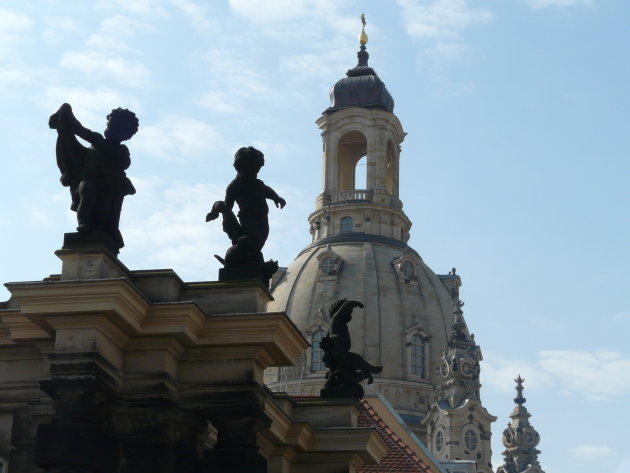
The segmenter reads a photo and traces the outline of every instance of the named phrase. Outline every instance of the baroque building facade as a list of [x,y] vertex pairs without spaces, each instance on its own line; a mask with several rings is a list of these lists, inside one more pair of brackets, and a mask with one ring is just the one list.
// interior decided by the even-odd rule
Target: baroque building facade
[[401,146],[406,134],[394,110],[394,100],[383,82],[368,63],[367,37],[363,31],[360,37],[359,63],[330,89],[330,105],[316,122],[322,135],[322,186],[313,211],[308,218],[312,240],[287,268],[281,268],[272,281],[273,300],[269,305],[270,310],[286,312],[312,345],[294,367],[267,370],[265,381],[273,390],[305,395],[318,395],[325,381],[326,372],[319,343],[328,330],[329,317],[327,308],[338,298],[356,299],[364,303],[365,308],[357,310],[349,327],[354,351],[371,363],[383,366],[383,370],[366,389],[367,394],[379,393],[387,399],[406,423],[440,461],[460,463],[454,471],[491,473],[490,425],[495,419],[480,403],[479,364],[481,353],[464,321],[458,292],[462,282],[454,267],[448,274],[439,275],[426,265],[419,253],[408,245],[412,222],[404,212],[399,189]]

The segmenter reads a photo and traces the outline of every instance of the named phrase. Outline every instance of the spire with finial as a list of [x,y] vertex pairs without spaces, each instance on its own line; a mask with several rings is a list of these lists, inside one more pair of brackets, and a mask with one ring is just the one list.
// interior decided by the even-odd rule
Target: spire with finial
[[368,37],[365,31],[366,22],[364,13],[361,15],[362,25],[362,31],[359,37],[360,46],[360,50],[357,54],[358,58],[358,63],[355,69],[360,68],[369,68],[368,63],[369,55],[366,49],[366,45],[368,41]]
[[365,31],[366,22],[364,13],[361,14],[362,26],[362,31],[360,35],[359,36],[359,41],[361,45],[363,45],[367,44],[368,40],[368,36]]
[[538,454],[541,452],[535,448],[538,444],[540,440],[539,434],[530,424],[529,419],[531,416],[524,405],[526,401],[523,395],[523,383],[525,380],[520,375],[515,379],[517,395],[514,401],[516,405],[510,417],[512,420],[504,431],[502,439],[506,449],[503,453],[505,458],[504,464],[497,471],[497,473],[544,473],[538,461]]
[[521,405],[525,403],[526,399],[524,398],[522,393],[524,388],[522,384],[525,380],[521,378],[520,373],[517,378],[518,379],[513,380],[517,383],[516,392],[517,390],[517,396],[514,400],[515,404]]

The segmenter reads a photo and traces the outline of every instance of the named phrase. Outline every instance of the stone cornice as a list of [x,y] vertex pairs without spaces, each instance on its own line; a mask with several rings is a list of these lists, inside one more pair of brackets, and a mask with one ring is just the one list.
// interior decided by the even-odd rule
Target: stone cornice
[[[200,346],[229,347],[258,346],[259,362],[265,366],[279,366],[290,365],[308,347],[308,343],[286,314],[280,312],[209,315],[195,302],[190,301],[152,304],[125,278],[115,279],[11,283],[7,286],[21,310],[0,310],[0,316],[13,342],[54,339],[56,330],[74,328],[99,330],[120,347],[124,346],[131,337],[173,337],[184,346]],[[232,289],[237,293],[249,293],[256,299],[257,287],[241,286]],[[219,288],[221,298],[228,297],[231,287],[224,285]],[[211,291],[206,295],[206,303],[211,302],[215,292]],[[200,284],[197,289],[208,286]]]

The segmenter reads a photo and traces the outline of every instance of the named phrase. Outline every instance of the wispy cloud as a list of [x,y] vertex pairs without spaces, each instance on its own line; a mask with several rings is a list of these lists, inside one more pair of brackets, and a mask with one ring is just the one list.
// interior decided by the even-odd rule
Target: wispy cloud
[[626,473],[630,472],[630,458],[625,458],[618,466],[616,472],[617,473]]
[[594,5],[596,0],[528,0],[528,2],[533,8],[558,7],[567,7],[579,5]]
[[628,312],[619,312],[612,315],[613,320],[622,321],[630,321],[630,313]]
[[102,20],[99,30],[88,37],[86,44],[88,47],[105,51],[120,50],[129,49],[127,41],[141,31],[153,30],[154,28],[147,23],[133,19],[127,16],[118,14]]
[[429,1],[415,0],[396,0],[402,10],[402,14],[406,32],[412,37],[425,42],[427,45],[423,52],[427,55],[434,57],[452,58],[460,55],[465,48],[465,44],[461,37],[462,32],[473,24],[487,23],[493,20],[494,16],[490,10],[470,7],[468,0],[433,0]]
[[461,31],[465,29],[474,23],[486,23],[492,20],[494,16],[491,11],[484,9],[476,9],[469,7],[467,0],[435,0],[431,1],[409,0],[397,0],[401,7],[407,33],[413,37],[422,39],[445,40],[454,40],[459,38]]
[[67,51],[61,56],[60,65],[66,68],[79,71],[99,82],[105,82],[113,80],[121,86],[132,87],[145,87],[151,83],[151,72],[144,63],[135,58],[123,56],[136,53],[127,44],[138,31],[152,29],[151,25],[120,15],[115,15],[103,20],[98,31],[88,37],[85,43],[87,48],[80,50]]
[[235,12],[247,18],[251,21],[259,24],[278,23],[286,23],[290,21],[306,20],[314,24],[319,22],[312,21],[313,15],[320,13],[327,13],[328,17],[324,15],[316,17],[325,21],[329,21],[333,18],[337,17],[342,7],[337,0],[305,0],[301,1],[287,0],[278,0],[271,2],[264,0],[229,0],[229,6]]
[[587,445],[583,445],[571,449],[572,456],[576,459],[583,460],[590,460],[597,459],[610,456],[613,454],[613,450],[607,446]]
[[624,358],[619,353],[603,351],[595,352],[572,350],[551,350],[539,352],[539,366],[559,381],[563,387],[570,391],[579,393],[589,400],[600,401],[607,401],[612,397],[627,392],[630,388],[630,378],[619,374],[624,373],[630,373],[630,358]]
[[108,55],[99,51],[89,50],[84,51],[70,51],[63,54],[60,65],[67,68],[77,70],[91,76],[93,79],[106,79],[110,77],[120,85],[134,87],[145,86],[150,83],[151,74],[148,68],[140,61],[133,59],[129,60],[118,56]]
[[[343,12],[348,8],[343,3],[336,0],[305,0],[301,1],[287,0],[278,0],[271,2],[264,0],[229,0],[229,6],[235,13],[258,25],[261,29],[261,33],[280,41],[288,42],[301,41],[308,45],[308,39],[316,39],[319,43],[324,38],[328,38],[332,35],[358,35],[360,25],[358,16],[355,9],[351,14]],[[317,21],[312,20],[317,17]]]
[[11,47],[27,35],[31,29],[32,23],[28,17],[4,8],[0,8],[0,58],[6,55],[11,51]]
[[484,358],[481,381],[497,390],[506,391],[512,389],[514,384],[511,380],[519,374],[526,379],[528,389],[540,390],[554,387],[567,393],[581,396],[590,401],[607,401],[630,390],[630,378],[619,373],[630,373],[630,358],[625,358],[620,353],[605,351],[556,350],[538,351],[538,360],[532,362],[518,359],[502,359],[489,355]]
[[198,104],[215,112],[229,114],[245,120],[253,120],[255,114],[260,113],[252,104],[256,102],[261,103],[272,103],[278,96],[279,90],[273,87],[271,80],[268,75],[268,68],[258,68],[245,60],[239,55],[228,49],[211,49],[204,51],[197,51],[191,55],[190,61],[195,67],[200,66],[207,70],[208,84],[207,91],[201,94],[197,100]]
[[211,151],[222,147],[226,144],[220,134],[210,125],[204,122],[184,116],[166,116],[155,124],[142,127],[134,139],[134,147],[150,155],[171,160],[183,160],[206,155]]
[[239,112],[239,107],[236,106],[231,94],[228,94],[222,91],[212,91],[204,94],[199,98],[198,103],[202,106],[216,112],[230,114]]
[[40,66],[33,67],[22,63],[7,63],[0,66],[0,94],[5,93],[12,93],[12,89],[26,89],[33,86],[40,86],[45,83],[49,83],[59,76],[59,71],[50,67]]
[[193,26],[200,32],[210,32],[218,30],[218,23],[210,14],[208,10],[209,4],[208,2],[196,2],[189,0],[169,0],[173,5],[184,13]]
[[[164,10],[160,0],[114,0],[114,4],[117,9],[121,9],[128,12],[146,15],[149,14],[163,14]],[[106,3],[111,4],[111,0]]]
[[481,373],[481,381],[484,386],[491,386],[492,388],[502,392],[513,392],[515,384],[513,380],[520,374],[527,382],[527,389],[545,389],[552,385],[552,379],[549,373],[542,371],[536,362],[517,359],[513,359],[499,358],[489,353],[485,353]]
[[266,83],[266,79],[263,73],[251,66],[245,59],[241,59],[242,56],[236,55],[231,50],[223,49],[211,49],[194,55],[203,61],[211,75],[210,80],[215,84],[221,84],[220,90],[226,88],[230,94],[247,97],[265,97],[270,98],[273,89]]
[[59,43],[70,35],[79,32],[80,27],[73,18],[61,16],[54,16],[45,19],[46,27],[42,32],[42,37],[45,42],[54,44]]

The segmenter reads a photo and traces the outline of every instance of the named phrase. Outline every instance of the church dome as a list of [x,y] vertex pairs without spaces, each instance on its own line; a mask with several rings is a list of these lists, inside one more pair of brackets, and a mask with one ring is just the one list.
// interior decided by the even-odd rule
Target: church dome
[[280,374],[276,380],[294,384],[281,388],[303,394],[318,394],[324,380],[325,369],[318,359],[318,341],[321,333],[327,331],[329,321],[328,308],[331,302],[339,298],[355,299],[365,304],[365,309],[355,309],[349,328],[352,341],[352,351],[361,355],[370,363],[383,366],[383,370],[366,389],[366,393],[378,392],[385,396],[409,424],[416,427],[437,395],[435,387],[440,383],[434,368],[452,332],[453,314],[461,283],[458,275],[438,276],[426,265],[415,251],[400,241],[356,233],[346,234],[345,241],[337,243],[316,242],[302,251],[272,287],[274,300],[267,308],[272,311],[285,311],[314,347],[305,354],[295,372]]
[[359,107],[371,109],[378,109],[393,113],[394,107],[394,101],[381,79],[379,78],[374,69],[368,66],[368,61],[369,55],[367,52],[364,44],[362,44],[358,56],[358,62],[357,66],[347,71],[347,77],[340,79],[330,90],[330,95],[331,105],[324,113],[332,113],[338,110],[349,107]]

